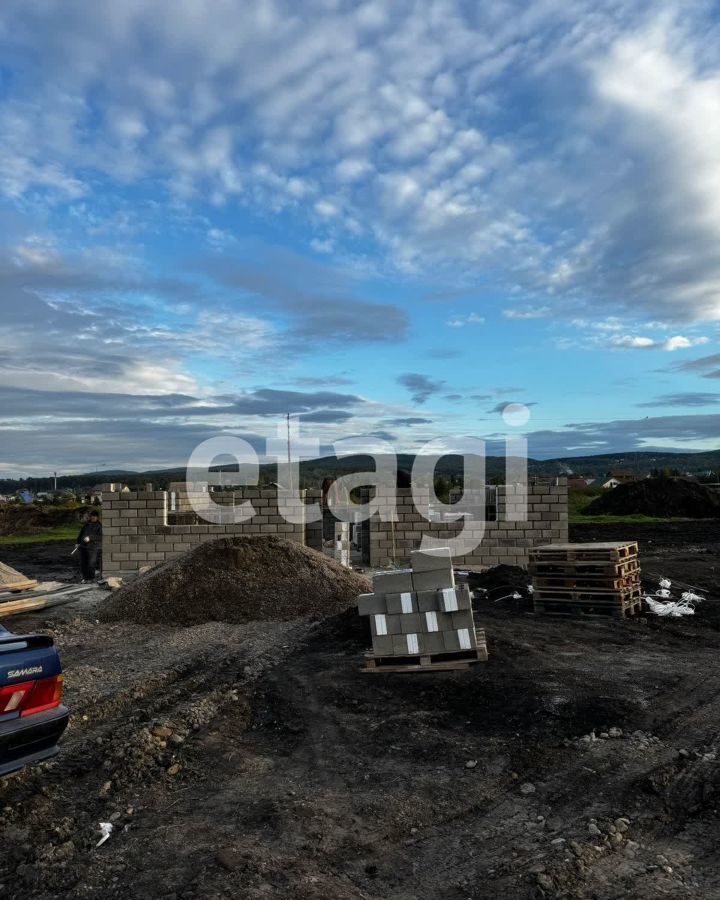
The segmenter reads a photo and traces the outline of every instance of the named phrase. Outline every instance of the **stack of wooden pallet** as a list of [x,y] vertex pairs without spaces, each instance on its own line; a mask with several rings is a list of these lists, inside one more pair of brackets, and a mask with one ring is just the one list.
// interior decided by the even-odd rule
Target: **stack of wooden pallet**
[[598,543],[581,544],[559,544],[536,547],[530,551],[529,570],[533,580],[534,613],[574,616],[601,615],[623,618],[639,614],[642,606],[642,596],[637,542]]

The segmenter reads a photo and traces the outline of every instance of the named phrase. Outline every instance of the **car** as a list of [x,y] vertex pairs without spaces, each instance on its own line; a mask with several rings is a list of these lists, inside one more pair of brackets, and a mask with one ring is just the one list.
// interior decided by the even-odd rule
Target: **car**
[[62,702],[63,678],[59,655],[52,637],[40,634],[15,635],[0,625],[0,777],[53,757],[58,751],[58,742],[68,724],[69,712]]

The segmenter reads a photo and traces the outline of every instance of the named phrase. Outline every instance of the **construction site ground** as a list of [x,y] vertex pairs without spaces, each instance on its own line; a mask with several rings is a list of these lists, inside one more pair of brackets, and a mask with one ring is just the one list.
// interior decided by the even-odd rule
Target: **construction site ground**
[[[490,660],[461,672],[413,675],[363,673],[360,664],[369,643],[365,622],[349,612],[323,619],[226,625],[217,622],[181,628],[97,623],[95,613],[106,592],[94,589],[74,604],[3,622],[17,633],[44,628],[55,636],[66,672],[66,700],[73,717],[57,760],[0,781],[0,896],[12,898],[298,898],[302,900],[483,900],[491,898],[720,898],[719,826],[720,658],[719,522],[706,521],[644,526],[584,526],[571,529],[571,540],[640,540],[642,566],[653,587],[661,575],[707,591],[710,599],[686,620],[567,620],[533,617],[524,601],[503,598],[502,583],[477,605],[476,622],[487,632]],[[33,578],[70,577],[69,544],[4,546],[1,559]],[[114,825],[110,838],[99,847],[101,821]]]

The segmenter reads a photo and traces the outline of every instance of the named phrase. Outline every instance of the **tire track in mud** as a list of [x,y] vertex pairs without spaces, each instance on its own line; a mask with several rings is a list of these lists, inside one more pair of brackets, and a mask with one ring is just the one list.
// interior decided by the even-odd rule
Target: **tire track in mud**
[[[233,653],[226,646],[205,654],[201,648],[184,664],[142,680],[141,684],[129,684],[112,697],[91,698],[75,715],[78,720],[57,760],[0,782],[0,829],[22,841],[11,858],[0,859],[0,881],[13,884],[12,898],[55,898],[59,892],[72,897],[75,886],[82,884],[81,896],[95,896],[89,886],[103,871],[90,873],[99,861],[93,850],[99,836],[98,822],[116,819],[117,828],[131,823],[122,811],[137,805],[137,798],[173,781],[166,771],[174,764],[181,766],[185,745],[229,704],[240,705],[241,716],[248,717],[248,697],[256,681],[308,633],[308,624],[274,624],[254,633],[248,646],[238,645]],[[173,734],[180,739],[176,745],[157,737],[151,731],[153,720],[169,724]]]

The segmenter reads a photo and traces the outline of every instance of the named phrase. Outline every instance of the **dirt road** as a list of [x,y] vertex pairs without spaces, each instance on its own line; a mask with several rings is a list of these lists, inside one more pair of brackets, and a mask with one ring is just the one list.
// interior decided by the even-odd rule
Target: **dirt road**
[[[243,626],[213,624],[181,629],[97,625],[90,604],[76,617],[71,607],[58,608],[51,618],[11,619],[14,628],[48,622],[57,638],[68,674],[67,699],[74,717],[59,761],[0,782],[3,896],[13,897],[304,898],[308,900],[479,900],[483,898],[715,898],[720,896],[720,868],[716,860],[718,787],[717,736],[720,717],[720,638],[712,614],[681,622],[562,621],[534,618],[517,603],[480,601],[476,617],[488,633],[490,661],[465,672],[429,676],[367,675],[358,668],[368,641],[363,621],[348,613],[323,622],[259,623]],[[675,542],[662,547],[662,562],[697,577],[685,557],[701,558],[700,575],[709,581],[716,558]],[[115,825],[109,841],[96,848],[101,820]]]

